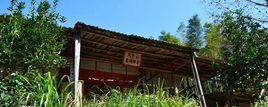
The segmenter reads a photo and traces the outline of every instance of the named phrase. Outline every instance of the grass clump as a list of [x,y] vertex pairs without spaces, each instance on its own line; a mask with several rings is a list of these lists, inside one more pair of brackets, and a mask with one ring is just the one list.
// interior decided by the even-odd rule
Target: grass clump
[[255,102],[254,107],[268,107],[268,96],[267,96],[262,100],[258,100],[260,101]]
[[69,83],[66,87],[60,88],[61,81],[65,78],[69,78],[66,76],[61,77],[63,78],[58,79],[49,72],[42,74],[37,72],[31,71],[23,75],[23,74],[18,73],[14,73],[8,76],[2,81],[0,83],[0,105],[1,107],[20,106],[35,106],[56,107],[63,107],[67,106],[67,102],[72,99],[71,94],[71,93],[68,89],[68,87],[73,83]]
[[92,94],[90,99],[86,102],[85,102],[88,107],[195,107],[199,104],[193,99],[190,99],[190,98],[178,95],[174,96],[169,96],[163,89],[163,87],[158,85],[158,88],[156,92],[150,94],[150,92],[146,90],[145,92],[141,92],[137,87],[135,87],[132,89],[125,91],[126,92],[119,91],[116,89],[111,89],[108,93],[104,95]]

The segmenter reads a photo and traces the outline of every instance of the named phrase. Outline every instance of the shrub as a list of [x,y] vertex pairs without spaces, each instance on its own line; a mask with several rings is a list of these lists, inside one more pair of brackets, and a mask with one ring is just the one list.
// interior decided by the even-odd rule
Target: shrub
[[[25,8],[25,2],[21,2],[18,0],[11,0],[11,4],[8,9],[10,13],[8,14],[0,15],[0,76],[4,77],[13,72],[22,72],[24,73],[30,70],[47,71],[51,71],[61,67],[66,64],[64,58],[59,55],[62,49],[65,42],[62,36],[63,30],[57,23],[65,21],[56,11],[56,9],[58,2],[57,0],[54,0],[52,5],[48,0],[42,0],[38,2],[35,0],[31,0],[31,4],[28,12]],[[26,13],[27,15],[23,14]]]

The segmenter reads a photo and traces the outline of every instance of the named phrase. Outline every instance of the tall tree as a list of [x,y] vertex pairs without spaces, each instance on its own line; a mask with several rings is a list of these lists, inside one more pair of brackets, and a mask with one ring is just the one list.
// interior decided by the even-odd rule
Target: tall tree
[[220,31],[220,27],[221,29],[220,25],[218,25],[210,23],[205,23],[204,27],[205,37],[206,45],[205,47],[201,49],[201,55],[206,57],[212,60],[218,59],[216,60],[218,60],[222,59],[222,55],[221,48],[223,45],[224,38],[221,34]]
[[219,76],[222,82],[225,87],[229,99],[231,100],[228,101],[231,105],[232,103],[233,90],[240,90],[252,89],[256,90],[264,88],[268,88],[268,57],[268,34],[267,29],[264,28],[258,23],[252,19],[244,18],[243,14],[240,10],[235,13],[226,13],[221,23],[221,35],[227,40],[224,40],[224,45],[222,48],[223,56],[223,60],[224,66],[219,67]]
[[177,44],[180,45],[180,41],[179,38],[177,38],[169,32],[161,31],[161,35],[159,37],[160,42],[161,41],[165,41],[173,44]]
[[29,70],[40,70],[38,71],[54,70],[65,64],[63,63],[66,61],[59,55],[62,49],[64,44],[64,40],[62,37],[63,31],[62,27],[57,25],[58,22],[64,22],[64,18],[59,15],[56,11],[56,8],[58,1],[54,0],[53,4],[51,4],[46,0],[40,1],[36,6],[36,1],[32,0],[30,9],[26,15],[22,13],[25,8],[25,2],[21,2],[17,0],[11,0],[11,5],[8,9],[10,12],[10,14],[3,14],[0,26],[0,63],[1,73],[5,73],[18,71],[21,72],[25,72]]
[[200,18],[199,20],[198,15],[194,15],[191,19],[188,20],[188,25],[186,27],[186,36],[185,34],[186,41],[186,45],[192,47],[199,49],[201,49],[201,48],[203,44],[202,31],[202,27],[200,22]]

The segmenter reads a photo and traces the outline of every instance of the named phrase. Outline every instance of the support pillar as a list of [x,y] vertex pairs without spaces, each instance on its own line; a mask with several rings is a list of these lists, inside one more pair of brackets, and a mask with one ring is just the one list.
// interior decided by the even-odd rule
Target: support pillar
[[75,47],[74,54],[75,52],[74,59],[74,80],[75,86],[74,90],[75,88],[74,95],[75,93],[74,98],[75,107],[80,107],[80,102],[82,99],[82,94],[80,94],[82,90],[82,86],[80,85],[83,85],[79,83],[79,72],[80,56],[81,42],[81,38],[79,34],[78,36],[76,33],[75,38]]
[[200,100],[201,100],[201,103],[202,107],[207,107],[206,104],[205,98],[203,92],[201,83],[198,71],[195,60],[195,53],[193,53],[192,58],[192,63],[191,64],[193,72],[195,82],[197,91],[198,92],[197,95],[198,95]]
[[174,91],[174,95],[177,95],[178,94],[177,81],[176,74],[172,74],[172,78]]

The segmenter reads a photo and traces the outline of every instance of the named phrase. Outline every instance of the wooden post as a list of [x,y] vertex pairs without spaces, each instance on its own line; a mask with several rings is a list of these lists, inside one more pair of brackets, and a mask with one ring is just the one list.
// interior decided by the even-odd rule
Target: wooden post
[[206,104],[206,103],[203,92],[201,83],[198,71],[195,60],[194,57],[195,59],[195,53],[193,53],[192,58],[192,63],[191,64],[193,72],[195,83],[196,81],[196,87],[198,91],[199,98],[201,101],[201,103],[202,107],[207,107]]
[[172,74],[172,78],[174,91],[174,95],[177,95],[178,93],[177,83],[176,74]]
[[76,33],[75,38],[75,49],[74,54],[75,52],[74,61],[74,76],[75,90],[75,94],[74,99],[75,107],[80,107],[80,100],[82,99],[82,95],[79,94],[81,90],[81,86],[79,84],[79,72],[80,56],[80,51],[81,43],[81,39],[80,35],[77,35]]
[[261,99],[265,91],[265,89],[262,89],[259,96],[259,99]]

